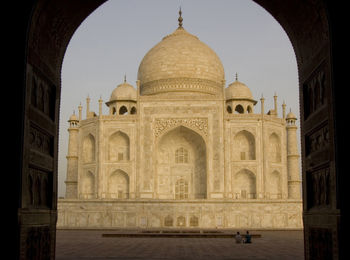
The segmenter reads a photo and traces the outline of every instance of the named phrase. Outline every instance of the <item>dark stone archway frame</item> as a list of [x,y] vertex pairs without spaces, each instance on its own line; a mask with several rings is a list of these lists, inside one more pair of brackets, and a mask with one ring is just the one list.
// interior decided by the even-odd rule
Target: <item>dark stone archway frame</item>
[[[19,99],[14,123],[16,124],[14,152],[16,157],[12,177],[15,211],[12,220],[17,229],[15,240],[17,247],[17,259],[54,259],[57,211],[57,169],[58,147],[58,127],[61,81],[61,66],[67,46],[74,32],[86,17],[102,4],[104,0],[40,0],[25,2],[21,16],[23,34],[19,37],[23,44],[19,54],[22,64],[17,74],[19,82],[14,91]],[[335,5],[331,1],[313,0],[299,0],[281,1],[273,0],[254,0],[267,10],[282,26],[291,40],[296,56],[298,67],[299,81],[302,152],[305,255],[305,259],[339,259],[345,249],[340,238],[344,228],[344,191],[345,183],[343,170],[344,156],[341,152],[345,146],[343,140],[346,135],[342,117],[345,113],[342,109],[345,91],[340,85],[341,73],[339,73],[341,52],[337,48],[339,44],[339,35]]]

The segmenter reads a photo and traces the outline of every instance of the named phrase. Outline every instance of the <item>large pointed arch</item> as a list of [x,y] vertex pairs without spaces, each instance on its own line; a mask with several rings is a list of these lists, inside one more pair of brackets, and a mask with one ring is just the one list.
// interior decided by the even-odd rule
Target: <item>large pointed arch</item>
[[[158,192],[162,198],[177,199],[193,198],[198,199],[206,198],[207,190],[207,174],[206,145],[204,140],[201,135],[189,128],[184,126],[178,126],[163,134],[157,144],[156,165],[158,187]],[[186,190],[188,189],[188,194],[186,191],[186,196],[178,196],[180,192],[177,192],[178,185],[177,184],[180,179],[183,183],[187,183]]]

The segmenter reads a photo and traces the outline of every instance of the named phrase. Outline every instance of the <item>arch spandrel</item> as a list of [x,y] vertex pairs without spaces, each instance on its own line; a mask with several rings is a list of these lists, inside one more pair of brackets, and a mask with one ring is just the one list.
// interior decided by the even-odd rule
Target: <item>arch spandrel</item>
[[190,129],[195,132],[202,137],[205,142],[206,143],[208,136],[208,119],[206,118],[170,118],[172,119],[166,118],[156,118],[155,121],[153,125],[153,129],[154,137],[158,140],[159,140],[165,135],[173,130],[178,127],[184,127]]

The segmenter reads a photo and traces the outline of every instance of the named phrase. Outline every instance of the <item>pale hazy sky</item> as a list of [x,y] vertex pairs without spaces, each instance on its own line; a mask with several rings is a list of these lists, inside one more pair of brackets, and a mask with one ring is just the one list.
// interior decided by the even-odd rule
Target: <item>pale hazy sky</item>
[[[173,32],[178,26],[178,11],[180,5],[182,10],[183,26],[188,32],[195,35],[214,50],[222,61],[225,70],[226,80],[226,86],[234,81],[236,72],[240,81],[246,84],[252,92],[255,99],[259,101],[255,108],[256,113],[260,112],[260,100],[262,93],[265,99],[265,112],[273,108],[273,96],[275,92],[278,96],[279,116],[282,112],[281,105],[284,99],[287,105],[287,112],[291,109],[299,117],[298,78],[296,59],[293,49],[288,37],[280,25],[270,14],[257,4],[248,0],[109,0],[92,13],[80,26],[74,34],[68,46],[64,59],[62,69],[62,83],[59,136],[58,196],[64,196],[65,191],[66,165],[66,159],[68,144],[67,120],[74,110],[77,115],[79,103],[83,105],[83,116],[85,116],[86,98],[89,94],[91,100],[90,107],[92,111],[98,112],[98,100],[101,96],[105,103],[108,100],[113,89],[122,82],[125,73],[129,84],[136,85],[138,67],[145,54],[165,36]],[[103,113],[108,114],[107,106],[103,105]]]

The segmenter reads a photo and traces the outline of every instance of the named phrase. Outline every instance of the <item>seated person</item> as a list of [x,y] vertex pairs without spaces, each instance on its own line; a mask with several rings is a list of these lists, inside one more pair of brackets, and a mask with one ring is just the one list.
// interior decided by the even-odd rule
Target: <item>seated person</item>
[[251,234],[250,236],[249,231],[247,231],[245,236],[245,240],[244,243],[251,243]]
[[242,237],[238,231],[236,235],[235,234],[236,243],[241,243],[242,241]]

